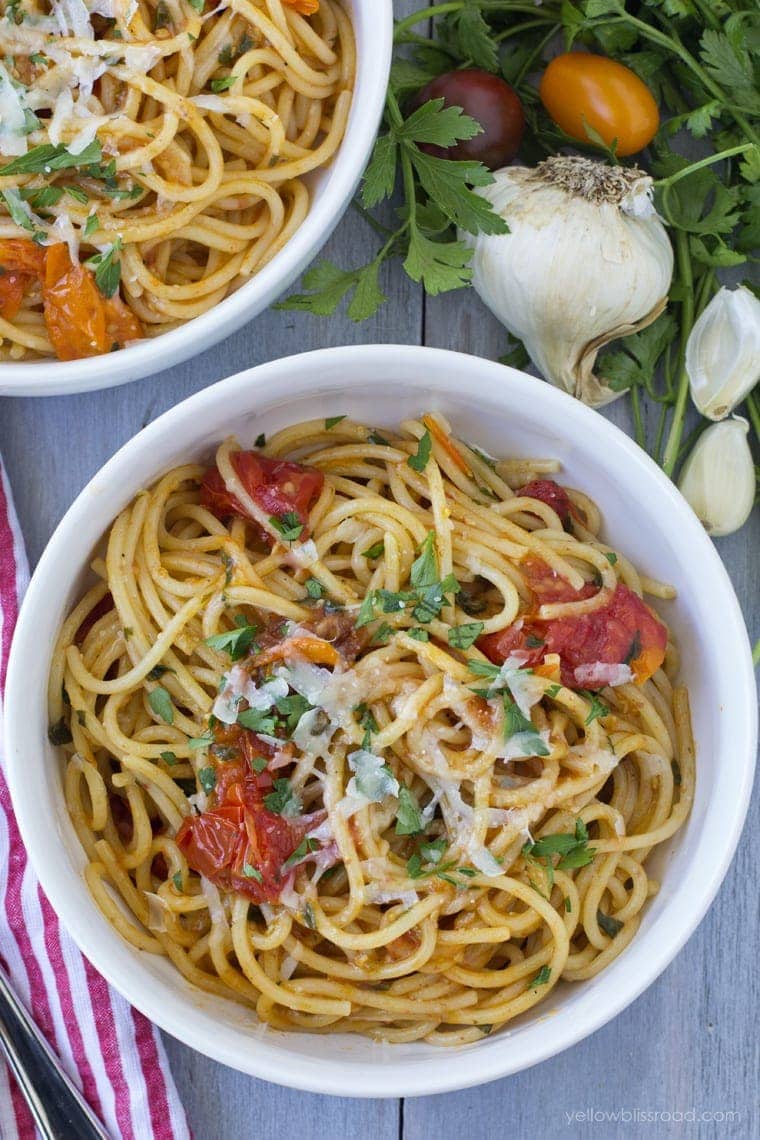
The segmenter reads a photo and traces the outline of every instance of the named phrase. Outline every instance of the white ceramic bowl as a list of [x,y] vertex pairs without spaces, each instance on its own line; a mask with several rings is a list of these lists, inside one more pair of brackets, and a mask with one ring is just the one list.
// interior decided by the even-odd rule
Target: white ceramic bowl
[[[311,1091],[354,1096],[392,1096],[434,1093],[481,1083],[521,1070],[572,1045],[619,1013],[659,975],[696,927],[721,883],[738,840],[750,794],[756,742],[755,687],[747,636],[733,589],[713,545],[678,491],[634,443],[600,416],[550,386],[511,369],[473,357],[417,347],[365,346],[321,351],[265,364],[208,388],[163,415],[122,448],[83,491],[57,528],[37,568],[21,613],[11,656],[6,701],[8,767],[14,804],[32,863],[54,908],[87,957],[125,997],[169,1033],[219,1061],[262,1078]],[[256,1026],[251,1012],[192,988],[167,960],[139,952],[120,939],[91,900],[82,877],[84,856],[64,808],[59,757],[47,741],[45,695],[51,648],[61,620],[80,593],[89,555],[115,516],[140,489],[177,464],[213,454],[215,443],[234,431],[246,445],[258,435],[304,419],[344,413],[381,427],[432,408],[449,416],[457,432],[495,454],[558,457],[565,481],[590,493],[603,509],[606,537],[650,575],[676,583],[680,596],[666,611],[683,653],[683,677],[690,689],[698,756],[696,799],[691,818],[660,856],[661,892],[647,905],[641,927],[631,945],[599,976],[585,983],[559,987],[534,1015],[453,1055],[423,1044],[384,1047],[356,1037],[283,1034]]]
[[314,200],[305,221],[280,252],[262,270],[236,292],[204,314],[171,331],[116,353],[75,361],[0,362],[0,396],[40,396],[70,394],[105,389],[138,379],[195,356],[241,327],[282,295],[324,245],[349,204],[367,163],[382,114],[391,61],[393,26],[392,0],[344,0],[351,14],[357,48],[357,73],[354,95],[346,133],[332,164],[310,177]]

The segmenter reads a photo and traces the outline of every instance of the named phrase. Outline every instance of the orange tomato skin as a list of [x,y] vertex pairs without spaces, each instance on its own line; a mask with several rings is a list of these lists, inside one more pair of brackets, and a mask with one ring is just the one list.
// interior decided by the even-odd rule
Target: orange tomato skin
[[284,0],[285,5],[292,7],[300,14],[306,16],[314,14],[319,10],[319,0]]
[[634,72],[620,63],[605,57],[581,52],[569,52],[556,57],[547,67],[540,84],[541,101],[552,119],[566,134],[579,141],[590,142],[583,121],[597,132],[609,146],[617,139],[617,156],[624,157],[637,153],[651,142],[658,130],[660,119],[658,107],[650,91]]
[[67,245],[60,243],[47,247],[43,283],[44,314],[49,337],[59,360],[69,360],[107,353],[115,346],[121,347],[125,341],[138,338],[143,334],[138,321],[117,295],[107,299],[100,293],[92,273],[80,263],[72,263]]
[[26,291],[41,275],[44,264],[45,250],[28,239],[6,239],[0,241],[0,317],[10,321],[16,316]]

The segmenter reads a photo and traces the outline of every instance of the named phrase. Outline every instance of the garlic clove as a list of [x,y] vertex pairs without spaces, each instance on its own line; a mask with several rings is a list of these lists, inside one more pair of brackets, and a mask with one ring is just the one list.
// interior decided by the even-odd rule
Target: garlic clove
[[746,419],[736,416],[710,425],[700,437],[685,464],[678,484],[680,490],[710,535],[716,537],[728,535],[741,528],[751,513],[755,498],[755,472],[753,459],[747,438],[749,425]]
[[702,415],[714,420],[722,420],[742,401],[760,379],[760,302],[748,288],[741,286],[733,290],[722,287],[697,320],[688,339],[685,360],[693,402]]
[[595,407],[620,397],[593,374],[598,349],[608,342],[641,329],[656,319],[665,307],[674,265],[671,243],[651,201],[651,179],[636,168],[610,167],[594,160],[572,156],[554,156],[533,169],[512,166],[494,173],[494,182],[478,191],[509,224],[508,235],[459,235],[474,246],[472,283],[483,301],[514,336],[522,340],[536,368],[548,380]]

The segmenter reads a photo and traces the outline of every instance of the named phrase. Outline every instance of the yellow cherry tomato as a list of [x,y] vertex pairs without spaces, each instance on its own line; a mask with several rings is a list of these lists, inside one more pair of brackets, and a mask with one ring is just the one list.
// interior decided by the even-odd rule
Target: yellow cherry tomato
[[550,117],[569,136],[579,141],[590,142],[585,125],[596,131],[608,146],[617,140],[616,154],[623,157],[637,153],[651,142],[658,130],[660,119],[657,105],[649,89],[632,70],[609,58],[581,52],[569,52],[552,59],[543,75],[540,86],[540,97]]

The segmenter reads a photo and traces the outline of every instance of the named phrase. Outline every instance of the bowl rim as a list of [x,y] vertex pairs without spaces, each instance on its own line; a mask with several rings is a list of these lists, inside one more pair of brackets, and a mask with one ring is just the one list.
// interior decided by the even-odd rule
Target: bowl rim
[[392,58],[394,18],[392,0],[349,0],[354,31],[361,27],[361,36],[357,36],[357,72],[347,131],[326,171],[325,192],[312,204],[305,219],[283,248],[251,279],[212,308],[172,330],[118,352],[72,361],[45,360],[24,362],[0,361],[0,396],[30,397],[77,394],[103,390],[135,381],[181,363],[208,349],[253,319],[284,293],[324,246],[346,210],[368,162],[382,116]]
[[[523,373],[477,357],[422,346],[366,345],[316,350],[259,365],[203,389],[160,416],[119,449],[86,486],[60,521],[37,566],[21,609],[10,655],[6,693],[6,760],[9,785],[20,828],[33,867],[51,903],[86,957],[126,999],[164,1030],[209,1057],[254,1076],[310,1092],[359,1097],[390,1097],[426,1095],[470,1087],[516,1073],[559,1053],[600,1028],[636,999],[666,968],[702,920],[724,878],[736,848],[748,807],[754,770],[757,733],[757,704],[749,638],[731,582],[715,547],[677,489],[647,455],[618,428],[566,394]],[[289,378],[298,396],[318,393],[331,373],[363,375],[378,363],[425,379],[436,373],[437,363],[457,374],[456,382],[440,367],[434,392],[461,395],[461,377],[466,373],[475,391],[479,382],[508,381],[515,398],[528,403],[532,417],[540,418],[542,409],[557,423],[573,422],[593,430],[595,445],[611,448],[651,484],[653,480],[677,517],[692,560],[698,559],[702,576],[719,605],[722,636],[716,653],[731,645],[733,668],[731,680],[740,721],[731,723],[742,744],[720,784],[728,788],[728,811],[721,818],[720,843],[689,892],[681,882],[657,922],[669,924],[667,940],[648,938],[648,957],[635,973],[629,968],[606,1003],[584,1001],[579,1017],[555,1018],[550,1032],[532,1033],[540,1017],[526,1027],[519,1058],[497,1047],[507,1033],[455,1051],[457,1065],[443,1065],[431,1058],[414,1059],[405,1053],[395,1060],[385,1052],[374,1062],[324,1059],[287,1050],[287,1035],[277,1035],[278,1049],[267,1048],[266,1037],[246,1033],[246,1050],[231,1040],[243,1031],[209,1034],[204,1013],[192,1005],[192,994],[176,1003],[166,1001],[166,983],[137,969],[129,946],[123,962],[103,940],[105,917],[95,928],[77,906],[87,888],[80,873],[78,887],[70,889],[55,835],[40,825],[34,782],[26,779],[24,757],[39,750],[39,729],[27,726],[28,717],[7,712],[29,706],[24,664],[32,654],[39,656],[39,613],[51,581],[61,577],[57,568],[104,481],[116,480],[135,455],[158,453],[183,423],[203,422],[203,412],[237,396],[254,404]]]

